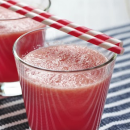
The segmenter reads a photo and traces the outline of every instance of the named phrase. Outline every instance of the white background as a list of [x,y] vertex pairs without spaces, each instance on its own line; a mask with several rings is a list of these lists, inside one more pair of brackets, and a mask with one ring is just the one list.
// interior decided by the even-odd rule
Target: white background
[[51,13],[56,15],[60,17],[61,18],[67,19],[78,24],[83,25],[89,28],[96,30],[104,29],[121,25],[125,24],[130,22],[130,0],[52,0],[52,3],[50,11]]

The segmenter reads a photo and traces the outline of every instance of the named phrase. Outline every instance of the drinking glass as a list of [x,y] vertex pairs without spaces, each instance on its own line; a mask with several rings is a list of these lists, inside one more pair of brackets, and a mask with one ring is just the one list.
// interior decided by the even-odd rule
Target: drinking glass
[[[37,28],[41,28],[45,26],[45,25],[42,24],[20,15],[18,15],[14,12],[13,12],[10,14],[6,13],[7,9],[4,9],[2,6],[0,9],[2,13],[0,15],[0,95],[5,96],[12,96],[19,95],[21,94],[21,90],[18,77],[17,71],[13,55],[12,50],[13,45],[16,39],[22,35],[23,34],[28,32],[29,31],[34,30]],[[44,10],[49,11],[51,3],[51,1],[49,0],[27,0],[23,1],[21,0],[21,1],[33,6],[34,7],[40,8]]]
[[[116,58],[116,54],[87,42],[74,37],[63,33],[59,31],[52,28],[43,28],[25,34],[18,38],[14,45],[13,49],[21,86],[22,90],[22,95],[23,97],[29,124],[31,130],[97,130],[99,127],[102,114],[108,90]],[[68,56],[68,59],[72,54],[75,58],[75,63],[73,57],[69,62],[72,67],[78,62],[78,55],[82,54],[81,49],[77,54],[75,49],[71,51],[71,48],[67,52],[62,55],[62,51],[58,53],[57,49],[53,50],[53,48],[60,46],[63,51],[67,47],[72,47],[75,46],[81,48],[89,48],[94,51],[98,51],[103,57],[105,55],[106,61],[100,64],[98,62],[98,55],[92,55],[97,62],[93,67],[88,67],[83,69],[69,70],[65,69],[68,67],[62,65],[62,61],[66,60],[67,56]],[[42,55],[48,59],[50,58],[49,54],[52,54],[52,58],[55,54],[57,59],[58,56],[60,62],[56,68],[58,60],[54,58],[44,62],[44,59],[39,59],[44,65],[48,62],[51,69],[40,66],[34,65],[30,62],[25,60],[26,55],[33,51],[34,52],[38,49],[46,49],[50,47],[50,51],[48,53],[44,53],[44,50],[42,51]],[[85,62],[89,62],[87,58],[93,59],[90,54],[90,57],[84,57],[84,55],[81,55],[81,61]],[[35,63],[37,57],[32,54],[29,56],[34,58],[31,62]],[[39,52],[36,56],[40,57]],[[33,40],[31,38],[33,34]]]

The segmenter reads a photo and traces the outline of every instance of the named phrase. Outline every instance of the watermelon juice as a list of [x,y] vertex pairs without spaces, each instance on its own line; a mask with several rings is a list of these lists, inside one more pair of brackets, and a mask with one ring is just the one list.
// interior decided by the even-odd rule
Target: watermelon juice
[[[105,64],[109,60],[105,56],[97,51],[85,47],[74,45],[56,45],[58,46],[43,47],[30,52],[24,57],[22,57],[23,63],[20,63],[17,59],[16,61],[20,78],[20,82],[21,84],[23,97],[29,124],[32,130],[95,130],[99,128],[99,126],[109,85],[113,69],[114,64],[114,60]],[[97,68],[92,68],[97,66]],[[23,64],[24,62],[27,64]]]
[[40,28],[44,27],[45,25],[42,24],[28,18],[26,18],[16,13],[6,9],[2,7],[0,7],[0,82],[9,82],[18,81],[18,76],[15,63],[14,58],[12,51],[12,48],[15,41],[18,37],[29,31]]

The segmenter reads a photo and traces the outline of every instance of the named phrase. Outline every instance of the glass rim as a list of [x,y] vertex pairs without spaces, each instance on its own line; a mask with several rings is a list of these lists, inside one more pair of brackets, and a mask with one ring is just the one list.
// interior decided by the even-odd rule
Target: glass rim
[[[14,20],[18,20],[23,19],[28,17],[24,16],[20,16],[22,17],[14,18],[2,19],[0,19],[0,21],[5,21]],[[48,0],[49,2],[48,6],[44,9],[44,11],[48,11],[51,5],[51,0]]]
[[[110,63],[116,59],[117,55],[116,53],[112,52],[110,53],[113,53],[112,57],[107,61],[97,66],[89,68],[76,70],[64,70],[66,71],[62,70],[57,70],[47,69],[40,67],[35,66],[30,64],[26,62],[21,58],[19,57],[16,51],[16,48],[17,44],[21,38],[22,38],[27,35],[36,31],[44,30],[50,27],[48,27],[48,26],[43,28],[32,30],[34,31],[30,31],[20,36],[15,42],[13,46],[13,53],[15,58],[22,63],[27,66],[35,69],[46,71],[52,72],[65,73],[75,72],[88,71],[97,69],[102,67]],[[108,51],[107,49],[106,51]]]

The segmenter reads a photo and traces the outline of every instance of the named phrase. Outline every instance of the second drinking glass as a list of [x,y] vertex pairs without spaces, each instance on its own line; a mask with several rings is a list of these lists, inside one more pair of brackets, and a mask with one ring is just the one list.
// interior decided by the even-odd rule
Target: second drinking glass
[[[19,80],[13,55],[12,50],[13,45],[16,39],[25,33],[26,33],[32,30],[45,27],[46,26],[33,20],[29,18],[24,17],[16,13],[6,9],[2,7],[0,7],[0,95],[5,96],[12,96],[21,94],[21,90],[19,84],[19,82],[15,82]],[[28,2],[35,5],[34,7],[36,6],[47,11],[49,10],[51,4],[50,0],[44,0],[41,2],[40,0],[34,1],[30,1],[28,0]]]

